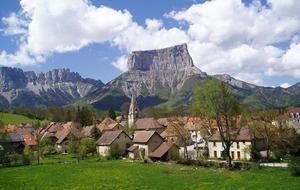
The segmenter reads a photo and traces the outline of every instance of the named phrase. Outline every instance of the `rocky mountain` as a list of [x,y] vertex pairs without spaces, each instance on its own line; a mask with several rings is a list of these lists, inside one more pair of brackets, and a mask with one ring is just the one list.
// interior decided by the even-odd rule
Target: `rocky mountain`
[[96,89],[100,88],[104,85],[101,81],[97,81],[92,79],[85,79],[81,77],[78,73],[72,72],[68,69],[55,69],[51,71],[44,73],[36,73],[31,71],[27,72],[17,68],[1,67],[0,70],[0,107],[5,107],[38,106],[59,105],[63,105],[71,103],[80,99]]
[[183,44],[167,48],[155,50],[132,52],[128,57],[128,70],[115,79],[104,85],[101,81],[90,79],[84,79],[77,73],[72,72],[68,69],[57,69],[44,73],[25,72],[20,69],[4,67],[0,68],[0,107],[40,106],[55,105],[63,105],[79,101],[85,101],[100,110],[106,110],[111,107],[120,111],[122,106],[130,102],[130,97],[134,94],[137,99],[140,109],[149,106],[165,106],[171,109],[181,106],[188,106],[192,103],[192,99],[194,88],[205,79],[210,79],[214,78],[225,82],[240,101],[254,108],[260,108],[291,105],[295,106],[300,104],[300,82],[288,88],[275,88],[258,86],[238,80],[226,74],[210,76],[196,67],[194,65],[186,44]]
[[[117,109],[133,95],[137,96],[141,107],[159,104],[166,102],[172,98],[177,96],[180,91],[190,82],[191,85],[195,81],[200,81],[203,79],[208,77],[206,73],[202,72],[201,70],[194,66],[193,61],[187,49],[187,45],[185,44],[163,49],[146,51],[136,51],[131,53],[128,58],[128,71],[118,77],[105,85],[105,87],[99,91],[95,92],[88,97],[89,102],[99,109],[106,109],[111,106]],[[109,100],[115,100],[113,101],[107,101]]]
[[143,51],[136,51],[131,53],[128,58],[128,71],[122,74],[118,77],[107,84],[101,89],[95,91],[86,98],[87,101],[99,109],[107,109],[111,106],[118,110],[122,104],[128,102],[132,94],[138,97],[138,101],[141,108],[154,105],[164,105],[172,108],[183,105],[187,105],[191,104],[194,87],[205,79],[215,78],[224,81],[230,88],[239,100],[244,103],[256,108],[262,108],[266,107],[292,105],[300,103],[300,83],[286,89],[278,87],[276,88],[256,86],[236,79],[228,75],[218,75],[210,76],[193,65],[193,61],[188,51],[186,43],[172,47],[157,50]]

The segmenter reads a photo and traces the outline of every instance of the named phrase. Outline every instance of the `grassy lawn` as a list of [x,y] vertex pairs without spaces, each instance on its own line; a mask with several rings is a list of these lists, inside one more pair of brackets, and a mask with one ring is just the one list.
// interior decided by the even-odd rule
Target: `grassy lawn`
[[68,156],[63,162],[59,162],[60,158],[43,159],[44,164],[39,166],[35,165],[31,166],[4,168],[0,168],[0,189],[10,190],[11,189],[105,189],[109,190],[124,189],[136,190],[143,189],[153,189],[157,190],[168,189],[178,190],[185,189],[189,189],[194,190],[199,189],[208,190],[213,189],[224,190],[228,189],[233,190],[238,189],[243,190],[247,189],[251,190],[268,189],[272,190],[281,189],[300,189],[300,178],[292,177],[288,170],[267,168],[263,169],[254,169],[242,171],[229,171],[221,169],[216,169],[196,168],[179,165],[157,164],[147,164],[135,162],[131,162],[126,160],[120,161],[97,161],[94,159],[83,161],[77,163]]
[[31,119],[25,116],[16,114],[8,113],[6,113],[0,112],[0,120],[4,122],[4,124],[13,124],[28,123],[30,124],[35,122],[36,120]]

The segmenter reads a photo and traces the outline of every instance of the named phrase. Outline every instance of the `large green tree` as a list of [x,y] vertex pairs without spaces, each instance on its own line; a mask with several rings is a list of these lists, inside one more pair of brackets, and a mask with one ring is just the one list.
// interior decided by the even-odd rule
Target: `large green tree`
[[241,128],[241,107],[240,105],[224,82],[222,82],[215,80],[205,80],[200,86],[196,87],[194,94],[194,99],[193,110],[195,114],[203,118],[206,118],[210,120],[214,120],[217,122],[218,132],[220,136],[224,150],[224,155],[227,161],[228,167],[232,168],[232,159],[230,154],[230,150],[231,146],[235,140],[237,135]]

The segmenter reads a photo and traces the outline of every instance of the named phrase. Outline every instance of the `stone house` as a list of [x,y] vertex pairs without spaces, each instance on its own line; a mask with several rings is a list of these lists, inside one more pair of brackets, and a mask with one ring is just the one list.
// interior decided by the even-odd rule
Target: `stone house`
[[128,149],[129,153],[128,154],[131,159],[141,159],[145,160],[149,159],[156,160],[167,160],[173,157],[178,157],[179,153],[179,147],[173,143],[169,143],[165,142],[163,138],[160,136],[158,132],[154,131],[136,131],[133,140],[133,145]]
[[132,142],[132,140],[124,131],[120,130],[115,130],[117,131],[107,131],[98,139],[96,143],[97,147],[97,151],[99,155],[104,156],[108,156],[109,154],[110,148],[114,145],[118,145],[119,150],[122,155],[124,155],[127,153],[127,149],[131,146]]
[[[264,142],[263,138],[259,136],[254,134],[249,128],[242,128],[236,138],[231,147],[230,151],[230,155],[233,161],[234,160],[250,160],[251,158],[251,147],[255,147],[259,150],[264,148]],[[217,158],[221,159],[224,158],[224,150],[219,132],[218,131],[210,137],[208,142],[209,156],[211,158]]]
[[2,150],[4,150],[9,153],[16,153],[20,154],[24,152],[23,151],[25,147],[25,143],[23,138],[19,133],[13,132],[9,132],[11,133],[0,133],[0,145]]

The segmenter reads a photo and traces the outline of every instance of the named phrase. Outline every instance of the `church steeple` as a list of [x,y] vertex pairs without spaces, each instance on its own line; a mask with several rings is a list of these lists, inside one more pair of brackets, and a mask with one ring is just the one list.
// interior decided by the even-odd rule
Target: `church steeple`
[[131,99],[131,103],[129,109],[128,120],[128,124],[129,128],[132,128],[133,127],[135,123],[137,118],[138,118],[139,114],[139,110],[137,104],[136,99],[134,95],[132,95]]

